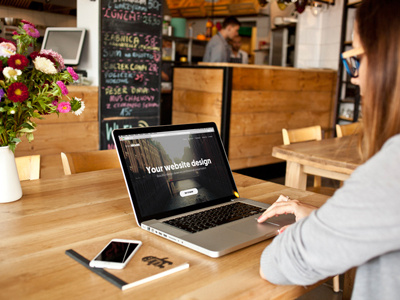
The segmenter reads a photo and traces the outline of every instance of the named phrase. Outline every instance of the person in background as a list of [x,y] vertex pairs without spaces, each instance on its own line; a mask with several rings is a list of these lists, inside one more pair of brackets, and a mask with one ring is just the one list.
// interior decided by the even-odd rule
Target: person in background
[[363,123],[362,149],[364,164],[357,168],[343,186],[319,209],[282,196],[260,216],[258,222],[263,222],[272,216],[288,213],[294,213],[297,222],[285,228],[262,253],[260,264],[260,273],[261,277],[275,284],[310,285],[330,276],[343,273],[353,267],[357,267],[352,299],[398,299],[400,294],[400,153],[400,0],[363,0],[357,10],[353,43],[353,49],[342,54],[346,68],[352,77],[352,83],[359,85],[362,97]]
[[239,63],[248,64],[248,53],[240,49],[242,44],[241,41],[241,37],[239,36],[237,36],[230,40],[230,44],[232,49],[230,62],[235,63]]
[[236,18],[231,16],[226,18],[223,23],[220,31],[210,39],[206,46],[205,53],[203,57],[203,62],[230,62],[231,49],[228,43],[228,40],[238,36],[238,32],[240,27],[240,22]]

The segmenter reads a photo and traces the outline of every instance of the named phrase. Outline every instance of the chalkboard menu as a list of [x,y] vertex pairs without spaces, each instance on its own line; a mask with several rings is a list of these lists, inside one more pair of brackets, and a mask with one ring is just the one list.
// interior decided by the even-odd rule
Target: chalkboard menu
[[101,126],[100,145],[101,149],[107,149],[114,148],[111,133],[113,129],[128,127],[159,125],[161,85],[161,78],[162,16],[162,0],[101,0],[100,9],[100,20],[101,24],[100,39],[100,85],[99,89]]

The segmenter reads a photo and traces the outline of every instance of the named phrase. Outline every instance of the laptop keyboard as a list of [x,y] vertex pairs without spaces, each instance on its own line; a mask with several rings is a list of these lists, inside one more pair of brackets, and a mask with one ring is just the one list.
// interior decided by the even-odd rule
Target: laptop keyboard
[[265,209],[251,205],[240,202],[236,202],[231,204],[204,211],[186,216],[173,219],[162,222],[168,224],[191,233],[194,233],[221,225],[254,215],[261,213],[266,210]]

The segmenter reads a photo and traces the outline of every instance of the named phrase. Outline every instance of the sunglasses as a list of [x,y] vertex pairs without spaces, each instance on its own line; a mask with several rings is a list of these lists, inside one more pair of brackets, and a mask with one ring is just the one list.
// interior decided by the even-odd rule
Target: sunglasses
[[361,54],[364,54],[364,49],[361,47],[357,48],[355,48],[348,51],[342,53],[341,56],[342,61],[346,70],[350,77],[355,78],[357,78],[359,75],[360,60],[359,57]]

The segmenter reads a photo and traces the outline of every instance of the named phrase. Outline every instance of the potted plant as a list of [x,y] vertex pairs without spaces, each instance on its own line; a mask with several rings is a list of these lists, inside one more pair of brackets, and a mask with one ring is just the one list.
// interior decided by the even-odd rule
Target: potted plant
[[[74,97],[68,97],[68,91],[67,84],[77,80],[78,76],[71,67],[65,68],[62,56],[51,49],[28,53],[29,46],[35,46],[37,38],[41,35],[32,23],[22,20],[13,36],[14,41],[10,41],[0,38],[0,185],[2,192],[0,202],[6,202],[18,200],[22,195],[14,158],[14,151],[22,136],[26,136],[29,142],[33,140],[36,126],[35,119],[42,119],[48,114],[73,113],[77,115],[82,113],[85,107],[84,103],[81,99]],[[11,197],[4,195],[4,190],[10,190]],[[14,185],[9,182],[14,182]]]

